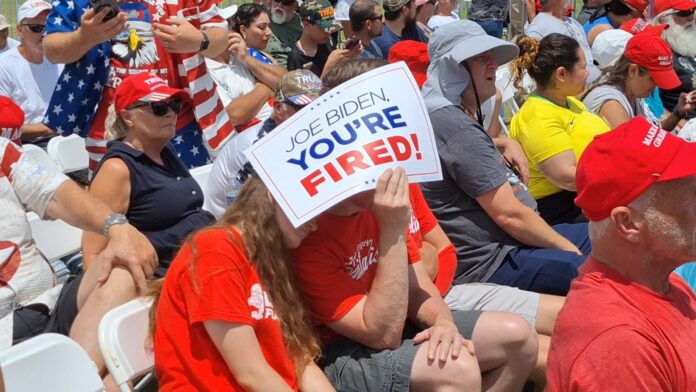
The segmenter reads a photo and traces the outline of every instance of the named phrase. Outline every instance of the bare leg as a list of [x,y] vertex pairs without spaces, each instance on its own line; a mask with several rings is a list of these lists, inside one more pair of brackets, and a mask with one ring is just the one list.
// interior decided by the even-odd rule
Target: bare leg
[[456,360],[450,358],[442,365],[438,360],[430,362],[427,357],[427,342],[420,345],[415,357],[411,372],[411,381],[410,392],[470,392],[474,392],[481,391],[481,378],[479,366],[474,356],[470,355],[465,348]]
[[537,336],[530,325],[521,317],[509,313],[497,312],[484,312],[479,319],[475,327],[472,339],[476,348],[476,354],[482,374],[482,387],[484,391],[520,391],[534,367],[537,360]]
[[536,329],[539,334],[551,336],[557,316],[565,301],[565,297],[552,295],[541,294],[539,300],[536,316]]
[[539,350],[537,362],[535,367],[533,371],[529,377],[529,379],[535,383],[537,391],[544,391],[546,384],[546,374],[547,360],[550,343],[550,336],[538,334],[538,344]]

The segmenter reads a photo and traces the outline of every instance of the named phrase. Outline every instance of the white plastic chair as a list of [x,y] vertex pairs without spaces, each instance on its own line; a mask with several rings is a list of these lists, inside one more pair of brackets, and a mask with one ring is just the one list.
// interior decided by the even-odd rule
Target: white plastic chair
[[[100,322],[98,332],[99,345],[107,368],[122,392],[131,391],[128,382],[141,375],[149,373],[154,366],[154,360],[153,353],[145,346],[149,328],[149,311],[152,304],[152,298],[138,298],[111,310],[104,315]],[[150,380],[147,376],[134,388],[137,390]]]
[[65,336],[52,333],[47,333],[27,340],[4,351],[0,352],[0,365],[5,391],[15,391],[90,392],[102,391],[106,390],[96,367],[87,354],[76,342]]
[[213,165],[211,164],[206,165],[190,169],[190,174],[197,182],[203,191],[205,192],[207,186],[207,182]]
[[32,231],[33,238],[40,252],[49,262],[74,253],[81,249],[81,242],[82,230],[67,223],[61,220],[41,220],[35,213],[31,212],[26,215]]
[[88,168],[89,158],[88,153],[86,149],[85,140],[77,135],[73,134],[66,137],[60,136],[53,137],[49,142],[47,148],[48,153],[57,163],[64,173],[72,172]]
[[35,160],[44,167],[48,169],[56,169],[60,170],[57,165],[55,161],[49,156],[47,152],[40,147],[32,144],[23,144],[22,148],[25,154],[26,154]]

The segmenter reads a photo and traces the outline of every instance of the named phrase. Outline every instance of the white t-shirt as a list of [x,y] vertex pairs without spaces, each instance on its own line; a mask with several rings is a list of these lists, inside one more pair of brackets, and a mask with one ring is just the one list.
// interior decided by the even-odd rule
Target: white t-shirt
[[9,97],[25,112],[25,124],[41,123],[53,92],[64,66],[60,64],[53,64],[45,58],[42,64],[32,64],[24,58],[15,47],[4,53],[0,58],[0,95]]
[[0,49],[0,54],[2,54],[8,51],[11,49],[16,47],[19,46],[19,42],[16,40],[10,37],[8,37],[6,46],[4,48]]
[[32,238],[32,234],[26,214],[27,209],[43,217],[49,202],[59,185],[69,179],[61,173],[42,167],[30,157],[22,153],[21,149],[7,139],[0,136],[0,274],[8,284],[0,285],[0,320],[12,314],[15,305],[25,305],[35,302],[40,295],[55,286],[54,274],[49,264],[40,254]]
[[446,24],[459,20],[459,16],[453,12],[449,16],[433,15],[428,21],[427,26],[434,31],[438,28]]
[[338,0],[335,7],[335,19],[339,21],[349,21],[349,10],[351,5],[353,4],[355,0]]
[[[256,83],[256,79],[246,67],[240,63],[231,55],[229,64],[221,63],[206,57],[205,61],[211,76],[217,85],[217,91],[222,103],[226,107],[233,100],[252,91]],[[272,108],[266,101],[255,116],[261,123],[272,114]]]

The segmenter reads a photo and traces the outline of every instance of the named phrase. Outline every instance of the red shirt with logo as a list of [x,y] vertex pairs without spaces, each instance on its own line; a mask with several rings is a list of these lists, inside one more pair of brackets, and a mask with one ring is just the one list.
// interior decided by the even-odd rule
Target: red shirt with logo
[[225,229],[213,229],[204,231],[196,235],[193,240],[197,256],[192,274],[190,268],[193,259],[192,248],[188,242],[184,245],[172,263],[165,280],[158,307],[154,339],[155,369],[160,391],[240,391],[244,390],[235,380],[222,356],[205,330],[203,322],[213,320],[249,325],[253,328],[266,361],[287,383],[293,390],[298,390],[295,368],[286,349],[280,326],[266,292],[262,286],[253,265],[246,257],[242,239],[234,229],[230,227]]
[[580,269],[580,276],[574,280],[564,305],[556,321],[548,358],[547,392],[570,391],[692,392],[696,390],[696,298],[693,292],[683,280],[675,274],[670,275],[668,293],[662,294],[629,280],[608,266],[589,257]]

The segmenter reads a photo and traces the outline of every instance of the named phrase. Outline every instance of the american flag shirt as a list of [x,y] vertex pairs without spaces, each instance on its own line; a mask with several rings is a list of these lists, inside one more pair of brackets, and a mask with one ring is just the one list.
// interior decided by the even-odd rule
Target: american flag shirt
[[[202,54],[175,54],[167,52],[162,43],[152,32],[152,23],[165,23],[169,17],[185,18],[196,27],[214,27],[227,28],[226,21],[219,15],[216,3],[221,0],[136,0],[132,1],[118,1],[118,8],[128,16],[127,28],[115,38],[91,48],[78,62],[67,65],[59,80],[46,113],[45,123],[61,135],[76,133],[86,138],[87,149],[90,154],[90,168],[93,169],[106,151],[106,128],[111,124],[105,124],[109,107],[113,104],[114,92],[124,77],[141,72],[152,72],[167,80],[170,86],[186,89],[193,98],[193,104],[183,109],[177,122],[177,133],[172,142],[180,158],[191,167],[200,166],[211,162],[203,137],[212,150],[218,149],[234,133],[216,90],[216,85],[208,73]],[[46,34],[75,31],[79,26],[80,19],[89,6],[88,0],[55,0],[47,22]]]

